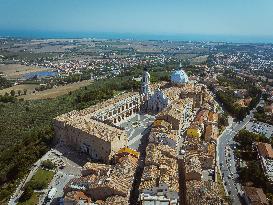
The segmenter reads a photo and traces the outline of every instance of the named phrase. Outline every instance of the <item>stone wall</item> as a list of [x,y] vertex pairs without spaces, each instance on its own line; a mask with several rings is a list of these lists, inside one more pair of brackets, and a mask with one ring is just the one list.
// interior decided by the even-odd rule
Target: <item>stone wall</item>
[[[72,147],[79,151],[81,151],[89,154],[91,158],[99,160],[108,163],[109,161],[116,152],[122,148],[127,146],[128,141],[126,132],[125,131],[113,142],[104,140],[95,135],[90,134],[80,129],[56,120],[54,122],[54,127],[57,139],[62,143]],[[115,129],[117,128],[112,128]]]

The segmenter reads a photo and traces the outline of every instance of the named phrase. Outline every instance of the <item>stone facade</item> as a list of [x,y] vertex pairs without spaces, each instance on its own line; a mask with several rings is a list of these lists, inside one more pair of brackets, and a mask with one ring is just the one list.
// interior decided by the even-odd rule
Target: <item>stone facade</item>
[[147,110],[153,112],[159,112],[161,111],[168,106],[169,102],[168,98],[165,95],[160,89],[156,89],[154,93],[153,94],[149,99],[147,105]]
[[[105,162],[109,162],[115,153],[122,148],[127,146],[128,139],[127,138],[127,133],[123,130],[113,127],[103,123],[92,120],[88,121],[83,120],[81,124],[74,125],[67,124],[61,121],[55,120],[54,125],[56,136],[60,142],[73,147],[77,150],[84,152],[89,154],[91,158]],[[80,125],[80,127],[76,126]]]
[[53,123],[56,137],[60,142],[73,147],[78,150],[89,154],[91,158],[108,163],[112,158],[114,154],[118,152],[122,148],[127,147],[128,141],[128,136],[125,130],[117,126],[118,123],[139,111],[142,101],[142,97],[137,93],[127,93],[112,99],[108,100],[98,105],[92,106],[86,109],[79,111],[73,111],[55,118]]

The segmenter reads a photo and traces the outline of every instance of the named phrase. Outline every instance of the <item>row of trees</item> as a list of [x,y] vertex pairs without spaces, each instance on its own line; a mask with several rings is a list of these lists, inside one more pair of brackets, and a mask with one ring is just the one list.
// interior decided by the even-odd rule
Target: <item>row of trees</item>
[[231,95],[230,92],[218,91],[217,93],[216,91],[216,96],[217,100],[221,102],[226,110],[238,119],[241,120],[249,113],[250,109],[247,107],[242,107],[234,103],[236,98]]
[[[1,103],[6,103],[10,102],[13,103],[17,101],[16,94],[16,92],[13,90],[11,90],[10,93],[7,93],[6,91],[5,95],[0,95],[0,103],[3,102]],[[17,95],[17,96],[26,95],[27,93],[27,89],[24,89],[22,94],[22,91],[23,90],[17,90]],[[21,100],[23,100],[22,98]]]
[[221,127],[225,127],[228,126],[228,117],[227,113],[221,113],[219,116],[218,123],[218,125],[221,129]]
[[238,142],[240,151],[241,150],[248,151],[252,150],[252,146],[254,142],[258,142],[271,143],[271,140],[265,137],[264,135],[258,134],[251,132],[248,131],[244,129],[242,130],[240,130],[240,132],[234,138],[236,142]]

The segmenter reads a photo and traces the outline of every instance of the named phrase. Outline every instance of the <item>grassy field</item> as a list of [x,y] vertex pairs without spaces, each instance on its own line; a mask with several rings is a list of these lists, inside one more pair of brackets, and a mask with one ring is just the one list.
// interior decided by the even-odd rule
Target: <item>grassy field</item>
[[70,84],[62,86],[55,87],[51,89],[48,89],[46,90],[33,93],[30,93],[26,95],[19,96],[18,98],[22,98],[25,100],[35,100],[46,99],[55,98],[59,96],[67,94],[71,91],[74,91],[80,88],[91,84],[92,81],[88,80],[84,81],[83,81]]
[[0,72],[1,72],[9,79],[13,79],[20,78],[27,73],[41,71],[47,71],[52,69],[43,69],[38,67],[32,66],[28,66],[17,64],[0,64]]
[[39,199],[39,195],[33,191],[38,190],[46,189],[53,178],[54,176],[54,172],[52,171],[42,170],[44,169],[39,168],[35,174],[32,178],[25,186],[25,192],[27,188],[27,190],[31,190],[31,192],[26,192],[28,193],[30,198],[24,199],[26,201],[20,200],[18,201],[21,201],[17,204],[22,205],[34,205],[38,204]]
[[43,183],[48,185],[52,179],[54,175],[54,172],[53,171],[49,171],[42,169],[38,169],[35,175],[32,177],[31,182],[34,183],[43,184]]

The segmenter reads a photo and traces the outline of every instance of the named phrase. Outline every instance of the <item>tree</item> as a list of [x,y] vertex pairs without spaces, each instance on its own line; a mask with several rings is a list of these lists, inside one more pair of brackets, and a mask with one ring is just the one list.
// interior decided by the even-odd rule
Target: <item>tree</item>
[[220,114],[219,117],[219,126],[228,126],[228,118],[226,114]]
[[260,106],[257,107],[257,112],[262,113],[264,112],[264,109]]
[[15,91],[13,90],[11,90],[10,93],[11,96],[15,96]]
[[53,162],[49,160],[46,160],[42,162],[42,166],[47,169],[54,169],[55,167],[54,163]]
[[10,87],[11,86],[11,82],[9,81],[5,78],[0,76],[0,89],[7,88],[5,87]]
[[19,199],[20,202],[24,202],[31,198],[31,197],[33,193],[33,188],[32,190],[31,186],[26,186],[24,191],[20,198]]

